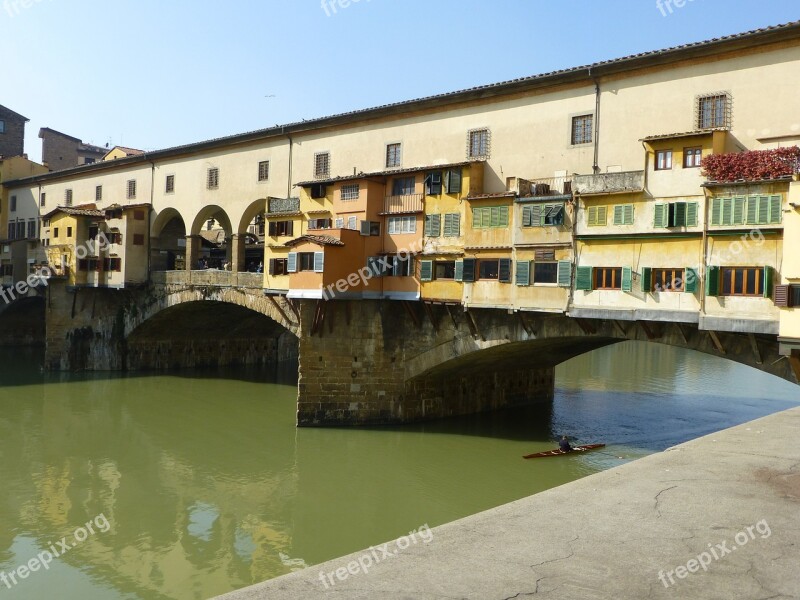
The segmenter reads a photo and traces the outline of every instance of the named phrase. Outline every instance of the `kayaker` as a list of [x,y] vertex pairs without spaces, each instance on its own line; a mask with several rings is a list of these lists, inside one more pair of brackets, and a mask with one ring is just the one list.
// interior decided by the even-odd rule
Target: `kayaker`
[[573,449],[570,444],[566,435],[563,435],[560,441],[559,445],[562,452],[571,452]]

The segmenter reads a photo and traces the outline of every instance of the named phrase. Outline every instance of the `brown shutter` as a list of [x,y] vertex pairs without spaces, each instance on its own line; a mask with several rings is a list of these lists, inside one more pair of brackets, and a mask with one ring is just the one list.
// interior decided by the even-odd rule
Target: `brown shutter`
[[774,305],[780,307],[792,307],[793,303],[793,299],[790,285],[776,285],[774,289]]

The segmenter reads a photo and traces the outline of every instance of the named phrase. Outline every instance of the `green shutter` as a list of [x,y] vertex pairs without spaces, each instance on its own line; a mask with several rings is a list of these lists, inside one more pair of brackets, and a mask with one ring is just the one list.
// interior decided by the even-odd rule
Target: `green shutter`
[[460,234],[460,215],[457,213],[452,213],[448,214],[445,214],[444,223],[444,237],[458,237]]
[[778,224],[782,222],[782,195],[773,195],[769,197],[769,224]]
[[733,198],[723,198],[722,201],[722,225],[733,225]]
[[764,266],[763,285],[763,296],[766,298],[771,298],[773,295],[773,291],[774,269],[769,266]]
[[632,291],[632,267],[622,267],[622,273],[621,290],[629,292]]
[[530,207],[531,213],[530,211],[531,226],[536,227],[542,226],[543,217],[542,216],[542,205],[535,205]]
[[500,217],[500,207],[491,207],[490,227],[495,228],[500,227],[501,218]]
[[567,288],[571,286],[572,274],[572,262],[568,260],[563,260],[558,262],[558,269],[557,282],[559,287],[565,287]]
[[640,278],[640,288],[642,292],[651,292],[651,287],[652,275],[651,268],[647,267],[643,267],[641,271]]
[[719,198],[713,198],[712,204],[711,225],[721,225],[721,212],[722,200]]
[[464,264],[462,259],[455,261],[455,270],[454,277],[455,281],[459,282],[463,281]]
[[504,283],[510,283],[512,279],[511,275],[512,263],[511,259],[499,259],[499,269],[498,278],[499,282]]
[[509,206],[501,206],[499,211],[500,215],[500,220],[499,227],[508,227],[509,223]]
[[597,209],[597,225],[602,226],[607,226],[607,212],[608,206],[599,206]]
[[462,280],[465,282],[475,282],[476,268],[477,259],[463,259],[463,273]]
[[455,169],[446,172],[446,189],[448,194],[460,194],[462,190],[462,174],[460,169]]
[[420,261],[420,282],[427,282],[432,281],[433,275],[433,261],[429,260]]
[[532,206],[522,206],[522,227],[531,227],[531,212]]
[[707,266],[705,292],[707,297],[713,297],[718,296],[719,292],[720,278],[720,266]]
[[613,225],[620,225],[624,224],[623,206],[621,205],[614,206],[613,221]]
[[287,272],[292,273],[297,272],[297,252],[292,252],[288,254],[287,263]]
[[686,203],[686,226],[693,227],[698,225],[698,211],[699,207],[697,202]]
[[582,267],[577,267],[576,284],[576,290],[592,291],[592,285],[593,267]]
[[758,224],[758,196],[749,196],[747,199],[747,224]]
[[634,221],[634,204],[627,204],[629,205],[624,205],[623,210],[623,220],[624,224],[628,225],[632,225]]
[[759,199],[758,220],[758,224],[768,224],[770,221],[770,217],[769,213],[770,209],[770,200],[768,196],[760,196]]
[[685,268],[684,273],[684,292],[690,293],[694,293],[698,290],[699,276],[697,270],[692,268]]
[[654,224],[654,228],[663,228],[667,226],[668,205],[662,204],[656,204],[654,208],[655,209]]
[[526,286],[530,285],[530,269],[531,265],[530,261],[517,261],[516,272],[516,285],[521,286]]
[[587,218],[587,222],[588,226],[594,226],[598,225],[598,206],[592,206],[588,208]]
[[425,220],[425,237],[439,237],[441,232],[441,215],[437,214],[433,214],[431,215],[426,215]]
[[686,226],[687,222],[687,207],[685,202],[675,202],[674,205],[674,226],[681,227]]
[[733,198],[733,225],[740,225],[744,224],[745,220],[745,213],[746,197],[741,196]]

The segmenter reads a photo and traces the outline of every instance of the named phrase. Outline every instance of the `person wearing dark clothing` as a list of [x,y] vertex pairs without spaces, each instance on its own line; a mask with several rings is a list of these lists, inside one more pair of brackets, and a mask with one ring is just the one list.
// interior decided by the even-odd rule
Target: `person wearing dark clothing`
[[573,449],[570,444],[566,435],[563,435],[560,441],[560,450],[563,452],[569,452],[573,450]]

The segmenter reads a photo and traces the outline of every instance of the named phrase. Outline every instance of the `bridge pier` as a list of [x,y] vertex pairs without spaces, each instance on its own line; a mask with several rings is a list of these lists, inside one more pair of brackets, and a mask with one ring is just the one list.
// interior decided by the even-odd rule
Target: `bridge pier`
[[404,308],[401,302],[359,300],[330,302],[304,301],[300,303],[301,324],[298,411],[297,426],[392,425],[490,411],[513,406],[552,401],[554,390],[554,366],[547,364],[537,367],[510,362],[506,368],[480,364],[468,369],[441,370],[435,368],[441,354],[433,355],[430,373],[416,374],[410,371],[410,360],[433,347],[472,341],[466,319],[456,327],[440,306],[442,314],[428,313],[434,318],[426,320],[419,303],[410,303]]

